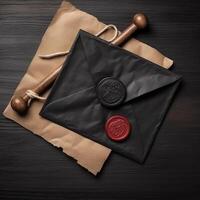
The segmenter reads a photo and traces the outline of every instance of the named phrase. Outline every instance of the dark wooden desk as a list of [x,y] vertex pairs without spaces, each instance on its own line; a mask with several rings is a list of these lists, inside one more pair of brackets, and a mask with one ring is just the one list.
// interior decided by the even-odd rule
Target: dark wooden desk
[[[18,200],[27,199],[50,199],[54,200],[63,199],[121,199],[141,200],[146,199],[160,200],[167,199],[195,200],[200,199],[200,45],[200,5],[198,0],[168,0],[164,1],[158,0],[109,0],[105,1],[85,0],[74,0],[75,5],[93,14],[106,23],[114,23],[122,30],[128,24],[133,13],[142,11],[148,15],[151,24],[149,30],[135,37],[157,48],[168,56],[174,59],[175,63],[173,70],[183,76],[184,82],[180,91],[177,95],[153,146],[150,154],[144,165],[137,164],[132,161],[113,153],[105,165],[103,170],[98,177],[94,177],[84,169],[77,165],[74,161],[57,150],[48,143],[0,115],[0,200],[11,199]],[[0,111],[2,112],[31,60],[42,36],[61,0],[0,0]]]

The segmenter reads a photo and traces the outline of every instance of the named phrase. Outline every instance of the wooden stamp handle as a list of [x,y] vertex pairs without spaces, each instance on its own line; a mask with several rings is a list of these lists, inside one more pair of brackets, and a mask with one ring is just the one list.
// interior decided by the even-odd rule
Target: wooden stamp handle
[[[119,45],[126,41],[127,40],[131,34],[135,32],[138,29],[142,29],[146,27],[147,23],[147,18],[142,14],[138,14],[134,15],[132,24],[125,29],[125,30],[111,43],[115,45]],[[29,107],[28,103],[30,100],[30,98],[26,93],[21,96],[14,96],[11,101],[11,105],[12,109],[18,113],[18,114],[23,115],[27,112]],[[33,88],[31,90],[39,95],[46,91],[47,89],[55,80],[62,67],[63,66],[58,67],[58,68],[43,79]]]
[[145,15],[143,14],[138,14],[134,15],[133,19],[133,23],[124,30],[124,31],[111,43],[115,45],[119,45],[126,41],[132,33],[133,34],[137,29],[142,29],[146,27],[147,23],[147,19]]

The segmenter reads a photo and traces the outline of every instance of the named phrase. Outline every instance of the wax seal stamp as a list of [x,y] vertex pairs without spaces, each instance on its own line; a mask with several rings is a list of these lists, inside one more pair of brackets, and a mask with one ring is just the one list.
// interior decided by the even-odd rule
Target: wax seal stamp
[[115,115],[111,117],[106,121],[105,128],[107,136],[111,139],[115,141],[122,141],[124,140],[129,136],[131,127],[130,128],[130,124],[127,118],[123,116],[119,115]]
[[97,95],[102,105],[109,107],[113,107],[122,104],[125,99],[126,95],[126,88],[122,82],[114,78],[108,77],[103,79],[98,83],[97,88]]

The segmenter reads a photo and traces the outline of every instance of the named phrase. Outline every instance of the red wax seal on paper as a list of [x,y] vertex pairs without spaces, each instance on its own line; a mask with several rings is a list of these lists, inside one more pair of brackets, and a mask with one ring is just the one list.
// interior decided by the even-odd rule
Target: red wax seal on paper
[[123,116],[119,115],[115,115],[111,117],[107,120],[105,127],[107,135],[109,138],[115,141],[121,141],[127,138],[130,132],[130,124],[127,118]]

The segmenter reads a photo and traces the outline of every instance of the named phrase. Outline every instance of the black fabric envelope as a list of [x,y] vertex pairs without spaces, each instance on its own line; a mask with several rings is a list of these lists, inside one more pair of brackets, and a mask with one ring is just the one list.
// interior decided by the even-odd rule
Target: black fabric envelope
[[[139,162],[143,162],[150,148],[180,82],[180,76],[173,73],[127,51],[106,42],[88,33],[81,30],[78,35],[69,55],[65,62],[61,71],[45,104],[40,113],[43,117],[106,146],[110,148],[114,151]],[[128,119],[131,126],[131,131],[128,137],[122,141],[115,141],[109,138],[105,130],[105,125],[108,119],[116,115],[123,116]],[[114,80],[111,88],[109,84],[102,91],[98,88],[102,81],[109,79]],[[105,99],[108,105],[102,101],[101,97]],[[120,85],[124,85],[124,89]],[[121,94],[123,98],[120,99]]]

